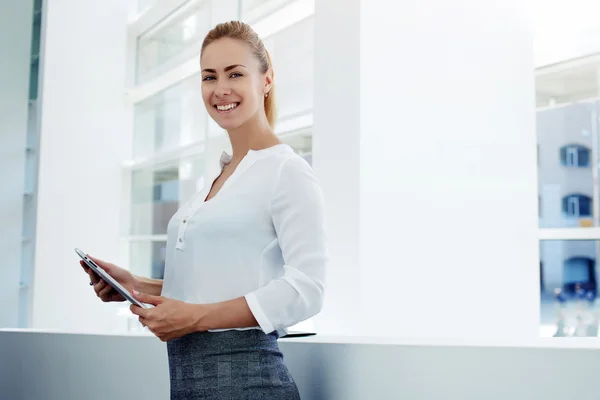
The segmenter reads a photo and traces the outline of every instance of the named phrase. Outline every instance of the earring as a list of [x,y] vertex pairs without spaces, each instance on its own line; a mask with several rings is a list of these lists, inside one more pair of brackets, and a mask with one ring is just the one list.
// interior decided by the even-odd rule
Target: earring
[[268,97],[268,93],[269,92],[265,93],[264,97],[267,98]]

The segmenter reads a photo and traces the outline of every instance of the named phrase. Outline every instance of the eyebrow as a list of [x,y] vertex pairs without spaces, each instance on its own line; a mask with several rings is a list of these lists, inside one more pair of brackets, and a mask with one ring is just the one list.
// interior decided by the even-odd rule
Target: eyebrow
[[[226,72],[237,67],[242,67],[247,68],[243,65],[239,64],[233,64],[235,65],[231,65],[224,68],[225,73]],[[202,72],[215,73],[216,73],[216,70],[214,69],[206,68],[208,69],[203,69]]]

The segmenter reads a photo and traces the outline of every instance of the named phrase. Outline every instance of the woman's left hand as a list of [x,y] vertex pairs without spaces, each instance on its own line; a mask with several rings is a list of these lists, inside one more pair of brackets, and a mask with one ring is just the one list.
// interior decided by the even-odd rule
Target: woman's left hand
[[136,299],[143,303],[154,305],[155,307],[147,309],[132,304],[130,307],[132,313],[139,316],[139,320],[142,325],[146,327],[163,342],[184,336],[197,330],[198,323],[202,315],[201,305],[187,303],[160,296],[155,296],[134,291],[133,294]]

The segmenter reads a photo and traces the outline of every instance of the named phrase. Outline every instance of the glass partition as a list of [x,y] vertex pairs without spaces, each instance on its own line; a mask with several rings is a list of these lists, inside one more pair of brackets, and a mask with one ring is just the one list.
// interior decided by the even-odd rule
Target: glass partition
[[135,159],[144,158],[162,152],[177,149],[189,144],[203,140],[206,136],[208,116],[202,99],[200,75],[196,74],[172,86],[135,105],[134,116],[134,132],[133,155]]
[[199,53],[202,41],[204,37],[210,28],[210,1],[202,1],[192,9],[175,10],[170,17],[162,21],[157,25],[139,37],[137,42],[137,61],[136,76],[138,84],[151,79]]

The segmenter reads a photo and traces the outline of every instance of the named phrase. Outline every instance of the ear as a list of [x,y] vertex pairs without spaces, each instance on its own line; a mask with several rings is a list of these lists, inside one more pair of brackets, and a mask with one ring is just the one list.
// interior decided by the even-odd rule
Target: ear
[[265,74],[265,81],[264,90],[263,88],[264,94],[270,93],[269,92],[273,86],[274,78],[274,73],[272,68],[269,68],[267,72]]

